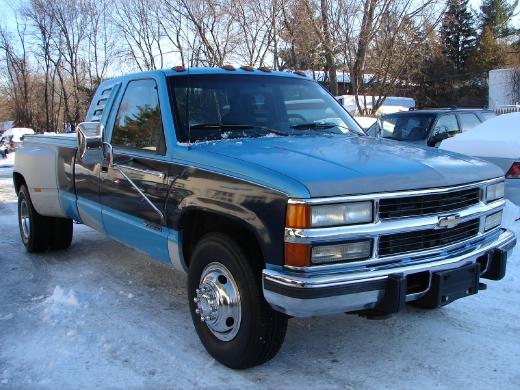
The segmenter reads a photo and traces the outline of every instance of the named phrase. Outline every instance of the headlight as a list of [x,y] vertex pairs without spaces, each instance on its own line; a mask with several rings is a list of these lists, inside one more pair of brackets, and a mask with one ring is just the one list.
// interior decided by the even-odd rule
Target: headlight
[[316,246],[312,248],[311,261],[314,264],[324,264],[345,261],[363,260],[369,258],[371,254],[371,240],[365,240],[363,241],[349,242],[341,244],[331,245]]
[[370,201],[366,201],[360,202],[313,206],[311,208],[311,227],[317,227],[336,226],[357,224],[364,223],[369,223],[373,221],[373,203]]
[[498,183],[497,183],[487,186],[486,193],[486,202],[490,202],[504,197],[505,185],[503,181]]
[[486,216],[484,230],[487,231],[500,225],[501,224],[502,216],[502,211]]

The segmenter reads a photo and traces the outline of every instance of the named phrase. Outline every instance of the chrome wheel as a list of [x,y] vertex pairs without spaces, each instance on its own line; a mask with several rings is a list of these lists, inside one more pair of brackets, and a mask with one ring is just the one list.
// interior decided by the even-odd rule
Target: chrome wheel
[[201,321],[205,323],[210,331],[220,340],[225,341],[232,340],[236,335],[240,327],[241,317],[241,302],[238,287],[233,277],[230,272],[223,264],[216,262],[212,262],[206,266],[201,275],[199,286],[195,291],[196,295],[194,301],[196,305],[195,313],[200,316]]
[[30,225],[29,206],[26,199],[25,198],[21,200],[20,207],[20,225],[22,229],[23,238],[26,240],[29,238],[30,232]]

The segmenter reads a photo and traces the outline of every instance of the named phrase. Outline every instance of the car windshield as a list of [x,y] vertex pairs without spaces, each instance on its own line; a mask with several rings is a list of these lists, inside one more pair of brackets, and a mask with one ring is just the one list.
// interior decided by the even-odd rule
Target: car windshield
[[397,114],[382,116],[378,122],[381,129],[381,137],[405,141],[417,141],[426,139],[431,125],[434,119],[434,114],[408,114]]
[[169,77],[172,104],[176,119],[177,137],[182,142],[193,142],[226,138],[235,138],[273,136],[286,136],[324,133],[365,135],[358,125],[330,94],[314,81],[289,77],[229,74],[231,75],[197,75]]

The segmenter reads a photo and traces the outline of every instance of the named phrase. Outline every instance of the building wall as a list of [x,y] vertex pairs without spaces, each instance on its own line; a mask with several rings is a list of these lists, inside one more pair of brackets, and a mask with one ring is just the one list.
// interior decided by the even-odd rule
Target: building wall
[[515,100],[515,96],[518,96],[518,92],[514,94],[512,80],[514,69],[497,69],[489,71],[489,109],[495,110],[499,106],[516,104],[520,104],[520,102]]

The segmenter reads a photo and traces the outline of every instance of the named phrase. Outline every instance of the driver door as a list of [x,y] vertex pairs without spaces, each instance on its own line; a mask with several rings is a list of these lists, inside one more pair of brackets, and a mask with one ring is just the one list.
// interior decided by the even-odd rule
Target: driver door
[[142,251],[159,260],[169,262],[167,243],[168,230],[165,225],[164,213],[165,203],[168,191],[168,161],[166,157],[166,145],[156,79],[131,80],[126,87],[111,127],[107,134],[105,141],[111,145],[112,165],[107,160],[101,168],[100,181],[100,196],[102,203],[102,218],[106,233],[117,240]]

